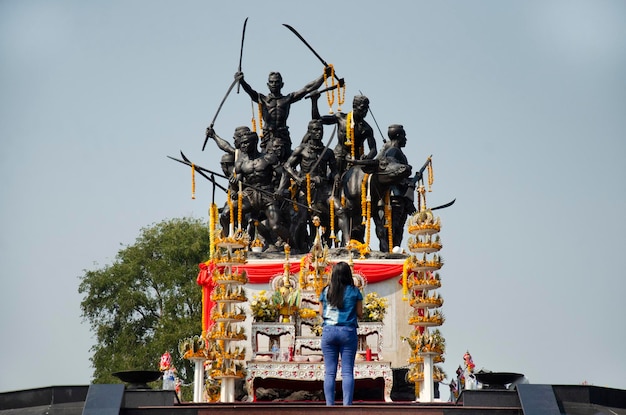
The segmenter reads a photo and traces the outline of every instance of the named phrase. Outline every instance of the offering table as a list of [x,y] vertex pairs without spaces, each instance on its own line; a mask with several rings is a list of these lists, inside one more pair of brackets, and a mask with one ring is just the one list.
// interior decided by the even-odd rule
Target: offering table
[[[250,401],[256,401],[254,381],[257,377],[264,379],[268,378],[281,379],[295,381],[324,381],[324,362],[302,362],[280,361],[258,361],[254,360],[247,362],[247,369],[246,384],[248,391]],[[382,378],[384,381],[384,401],[391,402],[391,392],[393,384],[393,375],[390,362],[386,361],[360,361],[355,361],[354,375],[355,381],[359,379],[373,379]],[[341,381],[341,369],[339,365],[337,373],[337,381]]]

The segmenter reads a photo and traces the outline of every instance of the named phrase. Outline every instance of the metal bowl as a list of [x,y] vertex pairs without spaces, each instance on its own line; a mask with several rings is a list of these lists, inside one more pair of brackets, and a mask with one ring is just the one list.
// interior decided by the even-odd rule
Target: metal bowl
[[488,386],[488,388],[499,389],[505,389],[506,385],[514,382],[518,380],[524,376],[523,374],[507,372],[478,372],[474,374],[478,382]]
[[161,378],[162,374],[160,371],[136,370],[131,370],[127,371],[118,371],[111,374],[127,384],[127,389],[151,389],[146,383],[156,381]]

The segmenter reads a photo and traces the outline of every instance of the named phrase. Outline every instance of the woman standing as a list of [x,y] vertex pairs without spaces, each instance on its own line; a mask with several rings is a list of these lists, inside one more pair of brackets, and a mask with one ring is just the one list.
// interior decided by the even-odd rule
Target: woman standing
[[346,262],[339,262],[333,268],[329,285],[324,288],[320,296],[320,313],[323,318],[322,347],[325,366],[324,391],[327,406],[334,405],[335,401],[335,385],[339,356],[341,356],[341,369],[343,400],[343,405],[352,405],[354,389],[354,365],[357,348],[357,320],[362,317],[362,295],[358,288],[354,285],[351,268]]

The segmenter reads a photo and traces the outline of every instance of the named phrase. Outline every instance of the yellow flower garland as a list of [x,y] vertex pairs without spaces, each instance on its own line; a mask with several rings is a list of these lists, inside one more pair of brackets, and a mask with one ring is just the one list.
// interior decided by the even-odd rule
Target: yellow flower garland
[[306,198],[309,209],[312,207],[311,196],[311,177],[310,173],[306,173],[306,186],[307,184],[306,193]]
[[262,104],[259,96],[258,106],[258,110],[259,128],[259,136],[262,137],[263,135],[263,127],[262,108]]
[[369,176],[369,174],[365,173],[364,177],[361,184],[361,206],[362,220],[362,224],[365,224],[367,207],[367,187],[366,187]]
[[234,223],[234,206],[232,200],[231,193],[231,189],[229,188],[227,192],[227,201],[229,209],[229,216],[230,214],[229,220],[229,222],[232,226]]
[[371,223],[371,198],[368,191],[367,203],[366,220],[366,225],[365,244],[369,247],[370,243]]
[[191,176],[192,182],[191,199],[195,199],[195,166],[192,162],[191,167]]
[[337,110],[340,111],[342,110],[341,106],[345,103],[345,98],[346,86],[344,81],[343,86],[341,84],[338,88],[337,96],[338,100],[338,105]]
[[403,265],[402,276],[402,292],[403,296],[401,300],[406,301],[408,300],[407,296],[408,292],[408,286],[407,282],[408,278],[408,273],[411,268],[412,270],[413,261],[413,257],[409,257],[404,261]]
[[[334,103],[335,95],[335,94],[334,90],[327,90],[326,93],[327,100],[329,107],[329,114],[333,114],[333,110],[332,107]],[[331,76],[330,74],[331,81],[330,86],[334,86],[335,84],[334,71],[334,67],[332,64],[328,64],[331,68]],[[324,83],[327,88],[329,87],[328,81],[328,77],[326,73],[326,71],[324,71]]]
[[353,115],[352,111],[347,114],[346,119],[346,140],[344,144],[347,146],[350,146],[351,151],[351,155],[354,160],[355,156],[355,145],[354,134]]
[[429,158],[428,169],[428,192],[431,192],[432,190],[432,186],[434,179],[434,174],[432,164],[432,159]]
[[385,222],[386,220],[385,227],[387,228],[388,244],[388,251],[392,253],[393,247],[392,221],[391,197],[389,189],[385,196]]
[[336,239],[334,222],[335,220],[335,213],[334,198],[331,197],[329,201],[330,231],[331,229],[330,235],[330,239],[334,241]]
[[210,248],[209,257],[212,258],[215,252],[215,233],[217,225],[218,219],[218,209],[217,205],[213,202],[210,206],[209,213],[209,221],[210,231],[209,229]]
[[242,184],[243,183],[239,182],[238,201],[238,210],[237,214],[238,222],[238,229],[241,230],[242,226],[242,213],[243,197]]

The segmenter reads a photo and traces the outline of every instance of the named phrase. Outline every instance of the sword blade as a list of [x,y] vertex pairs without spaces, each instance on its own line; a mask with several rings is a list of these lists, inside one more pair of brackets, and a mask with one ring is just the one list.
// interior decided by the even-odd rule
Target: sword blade
[[[216,119],[225,101],[229,95],[236,83],[237,84],[238,83],[238,79],[234,79],[232,83],[230,85],[226,93],[222,99],[214,116],[210,124],[210,128],[213,128]],[[209,137],[207,136],[206,136],[202,147],[202,151],[204,151],[206,145]]]
[[[247,16],[246,18],[243,27],[241,42],[240,53],[238,69],[240,73],[242,69],[242,61],[244,42],[246,29],[248,18]],[[237,89],[237,93],[241,92],[240,91],[240,85],[238,82]]]
[[442,205],[432,208],[430,208],[431,212],[433,210],[436,210],[446,208],[451,206],[455,203],[456,199],[453,199],[452,201]]
[[[299,38],[309,49],[323,64],[325,67],[329,66],[327,62],[321,57],[305,39],[291,26],[287,24],[282,24],[287,28]],[[340,79],[335,73],[335,78],[339,81],[341,80]]]

